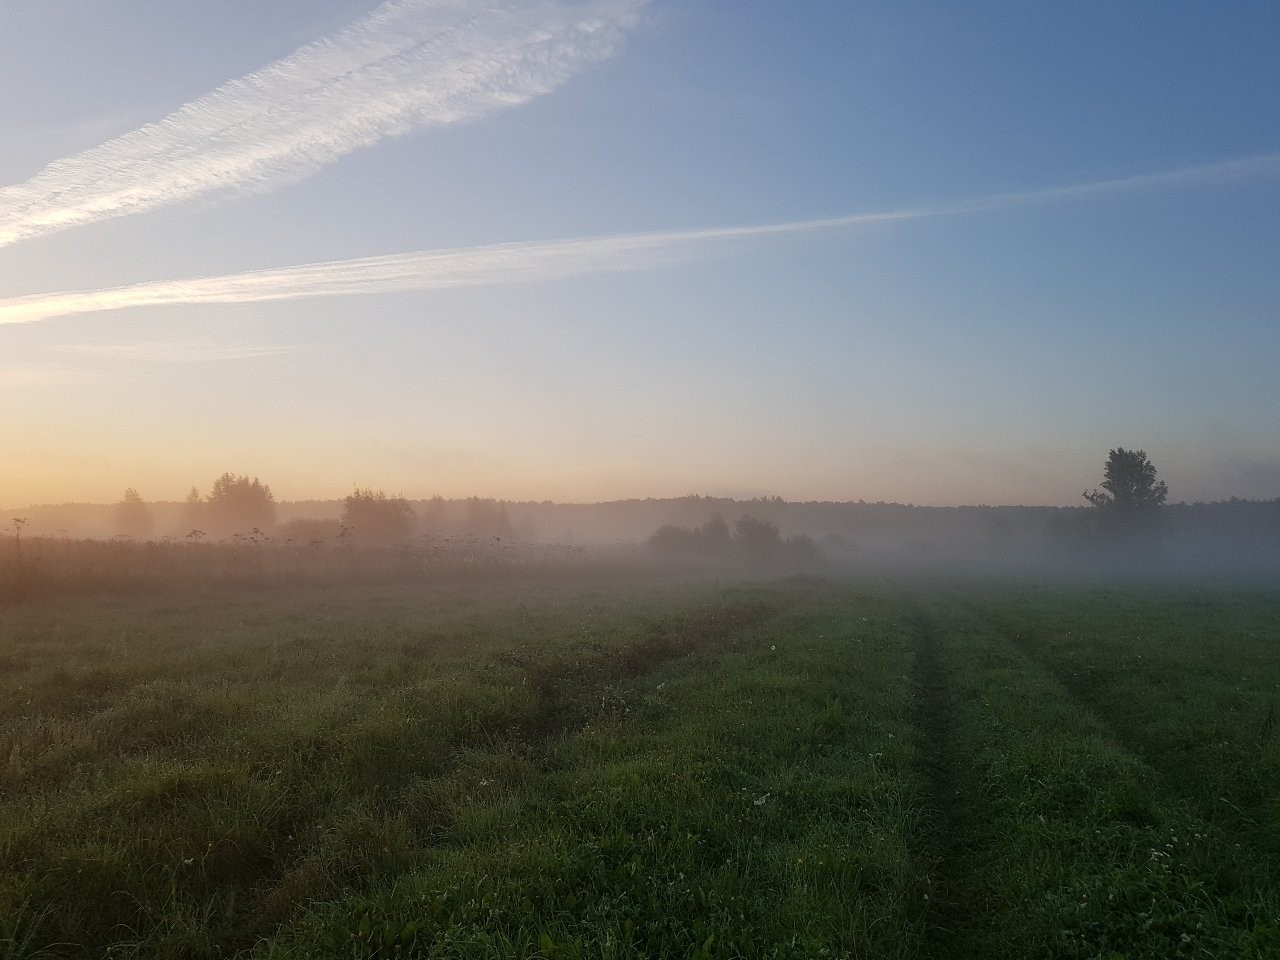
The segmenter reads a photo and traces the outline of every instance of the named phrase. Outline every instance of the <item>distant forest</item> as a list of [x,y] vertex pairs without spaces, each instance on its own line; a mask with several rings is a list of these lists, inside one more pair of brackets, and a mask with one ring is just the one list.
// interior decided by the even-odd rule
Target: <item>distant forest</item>
[[[963,553],[979,550],[1013,551],[1085,543],[1092,537],[1093,507],[968,506],[940,507],[867,502],[787,501],[777,497],[742,500],[692,495],[678,498],[622,500],[590,504],[508,501],[481,498],[402,500],[412,510],[412,536],[504,537],[527,541],[592,546],[644,543],[662,526],[696,528],[718,516],[731,524],[745,515],[777,526],[784,536],[808,535],[827,553],[839,555],[882,552]],[[1280,544],[1280,498],[1266,501],[1232,500],[1206,503],[1176,503],[1163,507],[1162,540],[1172,548],[1209,551],[1246,560],[1274,554]],[[29,536],[109,539],[126,532],[120,528],[128,512],[124,500],[116,504],[74,504],[44,505],[6,510],[3,517],[23,516]],[[261,534],[309,539],[339,536],[344,512],[343,500],[277,502],[270,528],[261,523]],[[183,538],[192,531],[191,502],[144,502],[151,518],[148,539]]]

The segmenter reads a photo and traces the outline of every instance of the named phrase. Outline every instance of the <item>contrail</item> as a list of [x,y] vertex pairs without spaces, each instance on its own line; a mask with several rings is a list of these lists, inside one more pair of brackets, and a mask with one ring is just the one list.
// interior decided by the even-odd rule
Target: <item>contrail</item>
[[551,280],[587,274],[644,269],[683,258],[697,245],[869,223],[909,219],[929,214],[906,211],[761,226],[484,245],[317,263],[204,278],[139,283],[97,290],[42,294],[0,300],[0,325],[39,321],[58,317],[142,306],[251,303],[382,292],[441,289]]
[[932,206],[772,224],[545,241],[494,244],[326,262],[193,279],[146,282],[95,290],[39,294],[0,300],[0,325],[40,321],[60,317],[142,306],[250,303],[413,290],[427,290],[553,280],[588,274],[646,269],[687,259],[703,250],[732,242],[868,225],[972,214],[1142,190],[1280,177],[1280,153],[1151,174],[1033,191],[991,195]]
[[162,119],[74,156],[53,162],[25,183],[0,189],[0,247],[82,224],[187,201],[263,191],[301,179],[350,152],[408,131],[473,120],[550,92],[586,66],[610,58],[646,0],[390,0],[347,27],[249,75],[228,82]]

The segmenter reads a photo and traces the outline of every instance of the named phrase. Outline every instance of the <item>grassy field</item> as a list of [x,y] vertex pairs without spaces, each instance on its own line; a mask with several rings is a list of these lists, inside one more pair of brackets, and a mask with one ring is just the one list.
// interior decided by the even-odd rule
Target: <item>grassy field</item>
[[0,608],[0,957],[879,958],[1280,958],[1280,593],[808,580],[732,585],[642,582],[597,578],[496,577],[446,585],[297,585],[29,601]]

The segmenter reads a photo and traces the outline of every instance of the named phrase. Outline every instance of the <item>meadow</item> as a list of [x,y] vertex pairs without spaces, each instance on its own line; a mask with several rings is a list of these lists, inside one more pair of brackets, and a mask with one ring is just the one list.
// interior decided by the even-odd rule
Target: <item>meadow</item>
[[668,579],[601,568],[551,572],[502,567],[483,576],[354,581],[289,579],[25,595],[0,608],[0,958],[160,957],[682,958],[1280,958],[1280,592],[1222,587],[1062,586],[913,578]]

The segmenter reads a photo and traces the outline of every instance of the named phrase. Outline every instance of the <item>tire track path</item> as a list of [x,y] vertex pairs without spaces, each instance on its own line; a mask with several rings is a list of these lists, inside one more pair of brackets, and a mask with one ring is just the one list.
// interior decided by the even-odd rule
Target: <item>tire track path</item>
[[1077,708],[1103,726],[1111,738],[1129,753],[1150,767],[1159,775],[1164,775],[1152,762],[1148,745],[1135,735],[1131,726],[1123,722],[1108,709],[1106,703],[1095,694],[1091,695],[1086,683],[1049,660],[1038,651],[1030,635],[1034,630],[1030,627],[1021,627],[1005,613],[969,599],[957,598],[955,604],[976,620],[989,626],[993,632],[1007,643],[1029,664],[1051,679],[1075,701]]
[[972,617],[989,624],[1022,658],[1056,682],[1068,694],[1079,710],[1101,725],[1115,742],[1150,770],[1155,779],[1153,797],[1184,804],[1207,822],[1214,824],[1245,849],[1260,854],[1262,874],[1270,884],[1280,878],[1280,869],[1274,855],[1280,848],[1273,830],[1266,828],[1269,817],[1267,799],[1241,797],[1229,788],[1206,792],[1204,783],[1194,767],[1188,769],[1183,761],[1171,755],[1171,749],[1143,731],[1140,724],[1100,688],[1048,656],[1037,644],[1040,626],[1021,624],[1007,613],[967,600],[955,601]]
[[959,786],[959,747],[955,726],[952,687],[936,626],[924,612],[916,609],[910,618],[914,661],[913,683],[917,701],[916,727],[920,738],[918,768],[925,791],[925,854],[922,865],[926,896],[924,956],[938,960],[956,960],[967,955],[963,948],[962,928],[972,912],[966,902],[968,871],[961,839],[968,835],[972,812]]

